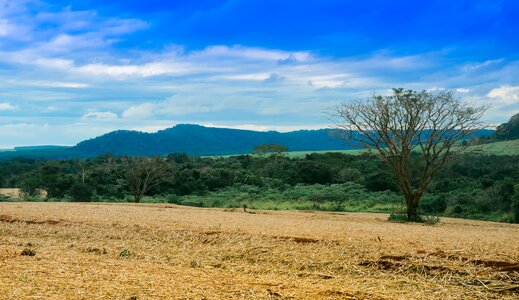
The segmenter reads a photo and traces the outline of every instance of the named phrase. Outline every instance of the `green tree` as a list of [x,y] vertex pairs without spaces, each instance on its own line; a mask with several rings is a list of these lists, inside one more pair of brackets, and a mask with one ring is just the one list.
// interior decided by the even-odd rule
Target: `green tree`
[[108,162],[108,167],[112,169],[125,184],[130,194],[134,196],[134,202],[139,203],[142,198],[149,190],[167,180],[169,180],[168,175],[169,166],[162,157],[121,157],[118,166],[112,158]]
[[81,182],[76,182],[70,187],[69,192],[70,195],[74,201],[83,202],[89,202],[92,200],[93,192],[92,187],[89,185],[85,183]]
[[30,172],[32,173],[27,174],[21,181],[19,185],[22,192],[25,196],[29,196],[34,197],[39,195],[40,194],[39,189],[41,188],[42,184],[41,178],[38,174],[34,173]]
[[63,165],[60,161],[48,161],[41,167],[40,172],[41,188],[48,192],[48,198],[63,198],[65,194],[74,181],[71,176],[64,173],[62,169]]
[[[482,127],[481,117],[487,108],[483,106],[479,107],[471,106],[461,101],[450,91],[441,92],[437,94],[400,89],[393,89],[393,94],[389,96],[379,96],[375,95],[365,101],[356,101],[336,107],[332,115],[332,119],[335,123],[341,137],[347,142],[352,145],[370,149],[383,161],[391,167],[401,191],[404,195],[407,208],[407,220],[416,221],[420,220],[418,209],[420,200],[436,174],[448,163],[459,156],[467,148],[459,142],[473,134]],[[417,156],[412,152],[419,152]]]

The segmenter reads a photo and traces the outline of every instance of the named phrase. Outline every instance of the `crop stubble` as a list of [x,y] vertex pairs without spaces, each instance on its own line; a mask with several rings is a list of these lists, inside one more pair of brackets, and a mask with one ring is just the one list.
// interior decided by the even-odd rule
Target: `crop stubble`
[[166,205],[47,203],[0,203],[0,299],[158,299],[438,299],[517,299],[519,292],[519,225],[451,219],[442,219],[440,225],[402,224],[387,223],[385,214],[260,211],[246,213],[241,210],[205,209]]

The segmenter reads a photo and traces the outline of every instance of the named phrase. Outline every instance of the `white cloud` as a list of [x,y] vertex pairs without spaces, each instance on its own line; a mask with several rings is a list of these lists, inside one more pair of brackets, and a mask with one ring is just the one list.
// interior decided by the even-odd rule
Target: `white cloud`
[[53,24],[59,26],[61,31],[93,31],[101,33],[106,36],[118,35],[130,33],[147,28],[148,24],[142,20],[129,18],[113,18],[100,16],[97,12],[92,10],[74,11],[69,7],[57,12],[39,12],[34,18],[37,23]]
[[464,68],[467,71],[474,71],[484,69],[495,66],[503,62],[503,59],[497,59],[493,60],[488,60],[483,62],[471,63],[465,65]]
[[488,97],[493,99],[500,104],[518,104],[519,102],[519,86],[500,86],[502,87],[492,89],[487,95]]
[[264,81],[270,78],[271,78],[271,73],[252,73],[248,74],[242,74],[226,75],[215,77],[217,78],[233,80],[245,80],[260,81]]
[[308,84],[315,87],[320,88],[336,88],[341,87],[344,83],[345,79],[346,79],[344,75],[338,74],[334,75],[314,76],[308,78]]
[[143,119],[148,118],[154,115],[155,105],[151,103],[143,103],[141,104],[132,106],[127,109],[123,112],[123,117],[129,119]]
[[17,107],[12,105],[12,104],[8,102],[3,102],[5,103],[0,103],[0,111],[14,111],[19,109]]
[[110,120],[117,119],[118,118],[117,114],[114,113],[109,111],[100,112],[98,111],[92,111],[94,112],[89,112],[82,116],[84,117],[81,118],[86,119],[91,119],[106,120]]
[[192,73],[195,69],[186,63],[176,63],[154,62],[140,65],[118,65],[96,64],[89,64],[78,67],[67,67],[72,71],[76,71],[83,74],[98,76],[101,75],[111,76],[117,78],[148,77],[162,75],[179,75]]
[[306,124],[284,125],[275,125],[269,124],[265,125],[253,124],[225,124],[205,123],[201,123],[201,125],[208,127],[222,128],[241,129],[245,130],[262,131],[272,131],[287,132],[299,130],[313,130],[330,128],[330,124],[318,124],[310,125]]
[[0,36],[2,36],[4,37],[8,35],[12,32],[11,26],[9,22],[10,21],[3,19],[5,20],[0,20]]
[[230,47],[222,45],[217,45],[208,47],[202,51],[193,53],[192,57],[207,57],[230,58],[240,58],[250,60],[255,60],[272,61],[276,62],[281,61],[291,60],[295,62],[302,61],[300,62],[308,61],[311,57],[310,52],[304,51],[291,52],[278,50],[272,50],[260,48],[238,46],[238,45]]
[[446,90],[446,88],[442,87],[432,87],[425,90],[428,92],[441,92]]
[[458,88],[454,90],[459,93],[464,93],[464,94],[472,92],[470,91],[472,90],[465,88]]
[[196,93],[183,94],[185,93],[172,96],[168,98],[164,101],[157,104],[158,112],[164,115],[182,115],[196,113],[213,111],[217,110],[220,106],[218,101],[213,100],[206,98]]
[[18,63],[23,64],[32,64],[41,66],[46,68],[65,69],[72,69],[74,64],[73,60],[67,59],[45,58],[38,58],[32,57],[29,55],[27,56],[20,56],[20,58],[16,58]]
[[37,49],[42,52],[48,54],[60,54],[72,51],[82,50],[95,47],[100,48],[107,46],[111,44],[111,40],[102,38],[104,37],[97,34],[87,33],[85,34],[79,34],[75,35],[67,34],[60,34],[56,36],[51,40],[39,46]]
[[32,86],[44,87],[59,88],[71,88],[73,89],[86,88],[90,86],[90,84],[74,82],[70,82],[50,81],[30,81],[25,83]]

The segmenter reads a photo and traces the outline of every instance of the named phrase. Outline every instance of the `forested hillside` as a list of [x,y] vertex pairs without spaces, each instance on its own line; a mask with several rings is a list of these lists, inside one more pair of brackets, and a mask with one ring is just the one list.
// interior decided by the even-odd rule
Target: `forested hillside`
[[246,154],[251,152],[253,147],[263,144],[282,144],[292,151],[346,150],[352,148],[337,137],[333,130],[326,129],[316,130],[303,130],[284,133],[273,131],[263,132],[257,131],[206,127],[198,125],[181,124],[170,128],[153,133],[149,133],[134,131],[116,131],[88,140],[84,141],[73,147],[22,147],[16,148],[12,151],[6,151],[0,152],[0,160],[12,159],[17,157],[55,159],[90,158],[109,153],[117,155],[144,156],[163,156],[173,153],[184,153],[203,156],[214,155]]
[[281,144],[292,150],[328,150],[351,149],[352,147],[347,145],[341,140],[334,136],[332,130],[305,130],[283,133],[273,131],[265,132],[220,128],[213,128],[196,125],[181,124],[174,127],[153,133],[146,133],[131,131],[117,131],[89,140],[79,143],[74,149],[82,153],[101,154],[107,153],[131,155],[166,155],[172,153],[186,153],[192,155],[221,155],[250,153],[253,147],[262,144]]
[[518,113],[513,116],[510,119],[507,123],[504,123],[498,126],[495,132],[492,137],[496,140],[500,141],[505,140],[512,140],[519,139],[519,113]]

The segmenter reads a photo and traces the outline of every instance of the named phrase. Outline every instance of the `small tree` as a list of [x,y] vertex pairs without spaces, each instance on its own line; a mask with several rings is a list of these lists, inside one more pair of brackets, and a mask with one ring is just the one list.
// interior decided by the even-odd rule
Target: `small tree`
[[112,171],[116,172],[117,176],[122,180],[127,187],[129,192],[134,196],[134,202],[139,203],[143,196],[152,188],[166,181],[168,174],[168,166],[164,159],[159,157],[121,157],[118,165],[112,157],[107,160],[107,165]]
[[465,151],[468,145],[459,142],[471,136],[476,131],[482,128],[481,118],[487,107],[483,106],[479,107],[469,105],[460,101],[450,90],[434,94],[425,91],[419,92],[401,89],[393,89],[393,96],[379,96],[375,95],[365,101],[356,101],[336,107],[331,117],[339,131],[340,136],[347,142],[352,145],[370,149],[392,169],[399,187],[404,195],[407,207],[407,220],[412,221],[420,220],[418,213],[419,202],[433,178],[444,166]]

